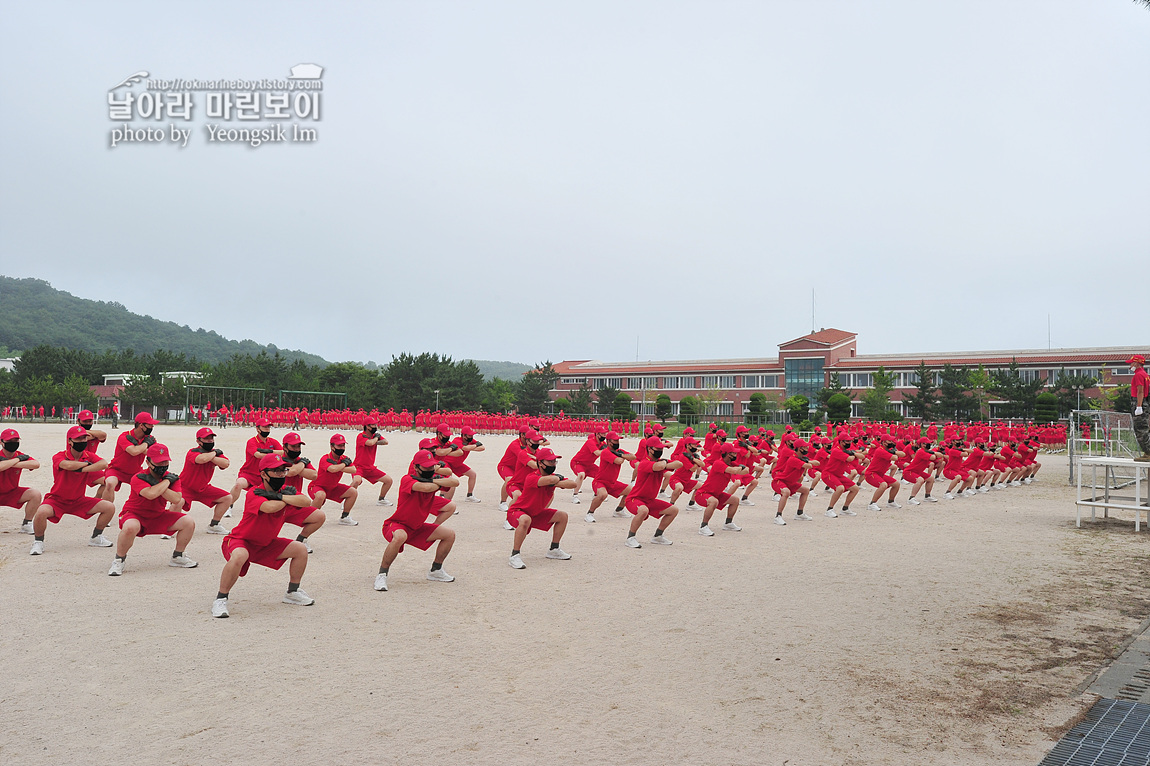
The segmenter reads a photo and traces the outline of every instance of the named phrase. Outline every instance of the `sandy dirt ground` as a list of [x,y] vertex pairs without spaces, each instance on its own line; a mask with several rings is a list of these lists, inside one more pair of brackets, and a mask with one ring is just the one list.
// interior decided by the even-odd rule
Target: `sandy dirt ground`
[[[232,590],[230,620],[209,617],[221,568],[220,537],[204,534],[210,515],[201,505],[191,511],[199,527],[187,553],[201,564],[187,571],[166,566],[172,543],[151,537],[137,541],[121,578],[106,576],[114,551],[86,546],[92,525],[71,516],[48,530],[46,555],[32,558],[16,510],[0,508],[0,657],[0,762],[14,764],[111,763],[476,764],[1035,764],[1090,701],[1078,691],[1150,613],[1148,534],[1133,535],[1131,518],[1077,531],[1064,457],[1050,455],[1036,484],[968,499],[873,513],[856,501],[856,518],[825,519],[825,495],[809,502],[815,521],[776,526],[767,491],[737,517],[745,531],[698,536],[699,513],[684,511],[668,532],[674,546],[624,547],[627,521],[603,512],[592,526],[564,491],[555,506],[574,514],[564,544],[571,561],[545,560],[548,537],[534,532],[524,546],[525,571],[507,566],[512,534],[501,529],[495,466],[509,437],[487,436],[487,452],[468,461],[479,470],[481,505],[464,504],[451,522],[459,541],[444,567],[458,579],[449,585],[425,580],[432,555],[409,548],[392,567],[389,593],[371,589],[384,545],[379,528],[387,513],[368,488],[355,511],[359,527],[336,526],[338,508],[328,503],[329,524],[316,534],[303,586],[318,602],[307,608],[281,604],[288,574],[257,567]],[[47,464],[21,482],[47,491],[51,455],[64,447],[63,425],[22,425],[22,448]],[[378,462],[390,474],[404,471],[420,436],[393,433]],[[160,425],[153,434],[180,458],[194,442],[192,428]],[[216,443],[238,459],[250,429],[226,429]],[[304,431],[306,456],[320,457],[331,432]],[[569,459],[580,440],[556,438],[555,451]],[[230,487],[240,460],[215,483]]]

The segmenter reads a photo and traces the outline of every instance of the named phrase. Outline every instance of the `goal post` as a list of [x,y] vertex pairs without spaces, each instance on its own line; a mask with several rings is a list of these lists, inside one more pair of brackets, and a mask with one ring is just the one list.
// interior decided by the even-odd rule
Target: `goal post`
[[185,386],[185,405],[183,413],[184,422],[223,426],[229,425],[220,422],[216,415],[223,406],[229,411],[261,409],[265,406],[266,390],[261,388],[246,388],[190,384]]

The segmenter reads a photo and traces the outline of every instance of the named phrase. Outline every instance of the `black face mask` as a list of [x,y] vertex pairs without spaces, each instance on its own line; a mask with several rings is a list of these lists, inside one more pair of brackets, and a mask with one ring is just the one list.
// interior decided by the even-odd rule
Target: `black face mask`
[[282,476],[277,477],[267,476],[266,481],[273,491],[278,491],[282,488],[286,481],[286,477]]
[[294,460],[299,459],[301,452],[301,450],[291,450],[285,448],[285,454],[289,459]]
[[661,448],[657,450],[650,450],[650,453],[653,460],[659,460],[664,452]]
[[87,441],[83,442],[72,442],[71,445],[72,449],[78,454],[82,454],[87,448],[88,442]]
[[723,458],[726,463],[731,464],[735,463],[735,456],[732,454],[728,454]]
[[270,437],[270,431],[259,430],[258,432],[259,438],[266,439]]
[[333,447],[332,452],[334,455],[341,456],[344,454],[345,448],[343,447]]
[[546,475],[550,475],[554,473],[557,466],[553,465],[547,465],[543,464],[545,465],[540,465],[540,470],[542,474]]
[[93,425],[92,421],[87,423],[79,423],[80,426],[86,430],[91,430],[91,429]]
[[15,452],[19,449],[20,441],[18,440],[12,440],[3,442],[3,448],[9,452]]
[[201,442],[201,448],[203,452],[210,452],[214,451],[215,446],[213,442]]
[[438,440],[440,444],[445,446],[448,444],[449,438],[445,436],[440,436],[439,435]]
[[426,482],[432,482],[436,476],[436,472],[433,469],[429,470],[420,470],[418,475],[421,481]]
[[527,447],[530,452],[536,452],[540,445],[541,444],[532,443],[528,443]]
[[166,474],[168,470],[168,466],[152,465],[151,468],[151,473],[156,476],[162,477]]
[[143,434],[146,436],[151,434],[153,430],[153,426],[149,425],[148,425],[144,427]]
[[373,434],[378,430],[375,426],[370,426],[368,429],[369,432]]

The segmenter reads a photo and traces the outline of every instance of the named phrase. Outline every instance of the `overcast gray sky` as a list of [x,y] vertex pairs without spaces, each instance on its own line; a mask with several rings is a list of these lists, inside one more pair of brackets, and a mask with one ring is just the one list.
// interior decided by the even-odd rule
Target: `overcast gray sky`
[[[1127,0],[925,2],[540,2],[6,3],[1,38],[8,74],[0,79],[0,274],[37,277],[81,297],[119,301],[134,312],[339,359],[382,362],[404,350],[526,362],[583,358],[618,360],[643,359],[776,355],[778,343],[809,331],[813,287],[817,325],[860,332],[860,353],[1046,347],[1049,313],[1054,346],[1150,344],[1146,269],[1150,259],[1150,11]],[[108,90],[139,69],[156,78],[282,78],[299,62],[324,66],[322,112],[314,145],[208,145],[206,125],[250,126],[205,118],[202,91],[191,120],[134,123],[193,128],[190,144],[109,146]]]

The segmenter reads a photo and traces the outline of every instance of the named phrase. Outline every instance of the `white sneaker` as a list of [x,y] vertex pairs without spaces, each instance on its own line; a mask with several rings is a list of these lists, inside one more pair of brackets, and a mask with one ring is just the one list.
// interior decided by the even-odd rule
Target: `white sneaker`
[[1015,481],[1011,482],[1011,486],[1016,487],[1021,487],[1022,485],[1021,481]]
[[912,486],[911,482],[905,479],[900,479],[900,483],[903,485],[908,486]]
[[378,506],[388,506],[393,505],[391,501],[384,499],[377,499],[376,504]]
[[627,512],[625,509],[616,509],[612,515],[615,518],[626,518]]
[[987,493],[991,490],[989,486],[982,486],[978,491],[978,492],[983,493]]
[[213,601],[211,609],[212,616],[218,618],[225,618],[229,617],[228,604],[228,598],[218,598]]
[[663,535],[653,535],[649,542],[653,544],[664,545],[672,545],[672,542]]
[[776,525],[785,526],[786,522],[782,516],[775,515],[774,522]]
[[498,507],[500,511],[505,512],[508,510],[508,502],[504,501],[500,503]]
[[888,508],[901,509],[902,505],[895,501],[888,501],[886,504]]
[[572,504],[581,504],[581,500],[577,494],[576,494],[572,496],[572,501],[571,499]]
[[946,492],[943,497],[948,500],[952,500],[956,499],[955,495],[950,492]]
[[305,546],[306,550],[309,555],[314,552],[309,540],[307,539],[301,541]]
[[88,545],[91,547],[112,547],[113,543],[101,534],[89,539]]
[[171,557],[169,560],[169,566],[181,568],[194,568],[198,566],[198,562],[192,560],[184,555],[177,557]]
[[813,497],[817,498],[819,495],[816,491],[812,490],[808,493],[809,497]]
[[473,495],[469,495],[465,497],[465,502],[476,503],[480,503],[483,501]]
[[114,559],[113,563],[108,572],[108,576],[118,576],[122,575],[124,571],[125,561],[117,557]]
[[31,521],[26,521],[22,523],[19,532],[26,534],[33,535],[34,533],[33,525]]
[[851,510],[847,509],[843,509],[842,511],[842,515],[849,516],[857,516],[857,513]]
[[714,536],[714,532],[706,525],[704,525],[699,528],[698,533],[703,536]]
[[388,591],[387,582],[387,573],[378,573],[374,583],[374,590],[379,591]]
[[306,606],[314,604],[315,600],[309,596],[303,591],[298,589],[295,591],[286,593],[281,603],[296,605]]
[[671,497],[671,493],[670,490],[665,489],[659,493],[659,497],[666,499]]
[[456,579],[447,573],[441,568],[437,570],[432,570],[428,572],[427,579],[431,581],[442,582],[452,582]]
[[781,499],[781,495],[777,493],[773,495],[773,500],[777,502]]
[[213,525],[209,524],[206,531],[207,534],[218,535],[227,535],[231,531],[220,524]]
[[163,534],[159,536],[159,539],[164,540],[168,540],[173,539],[173,536],[168,534]]
[[521,557],[521,554],[514,554],[509,557],[509,564],[512,568],[520,570],[527,568]]
[[339,525],[348,526],[357,526],[359,522],[349,516],[345,517],[341,517],[338,522]]
[[[223,516],[223,518],[231,518],[232,514],[231,507],[229,507],[225,512]],[[227,616],[226,611],[226,603],[225,606],[225,614],[221,616]]]
[[632,548],[640,548],[642,547],[636,537],[632,536],[625,539],[625,546]]
[[838,514],[832,509],[828,509],[825,513],[825,516],[829,518],[837,518]]
[[755,501],[749,499],[740,499],[740,506],[755,507]]
[[876,503],[871,503],[867,505],[867,510],[874,511],[882,511],[881,507]]
[[813,521],[814,519],[804,511],[795,515],[794,518],[797,520],[809,521]]
[[572,556],[559,548],[554,549],[549,549],[544,556],[549,559],[562,560],[569,560]]
[[1024,484],[1028,484],[1027,485],[1031,484],[1034,480],[1030,477],[1028,477],[1022,480],[1023,485]]
[[742,531],[742,528],[737,525],[733,522],[728,522],[723,524],[722,529],[729,531]]
[[937,499],[930,495],[926,495],[924,499],[928,502],[935,503],[939,502],[938,501]]
[[33,543],[31,548],[30,555],[42,555],[44,552],[44,542],[38,540]]
[[907,501],[911,505],[921,505],[921,501],[918,500],[917,497],[912,497]]
[[702,510],[703,506],[699,505],[692,500],[687,503],[686,510],[692,511]]
[[515,529],[506,518],[502,522],[504,530],[512,531]]
[[584,519],[586,523],[595,523],[596,519],[592,513],[586,513]]

